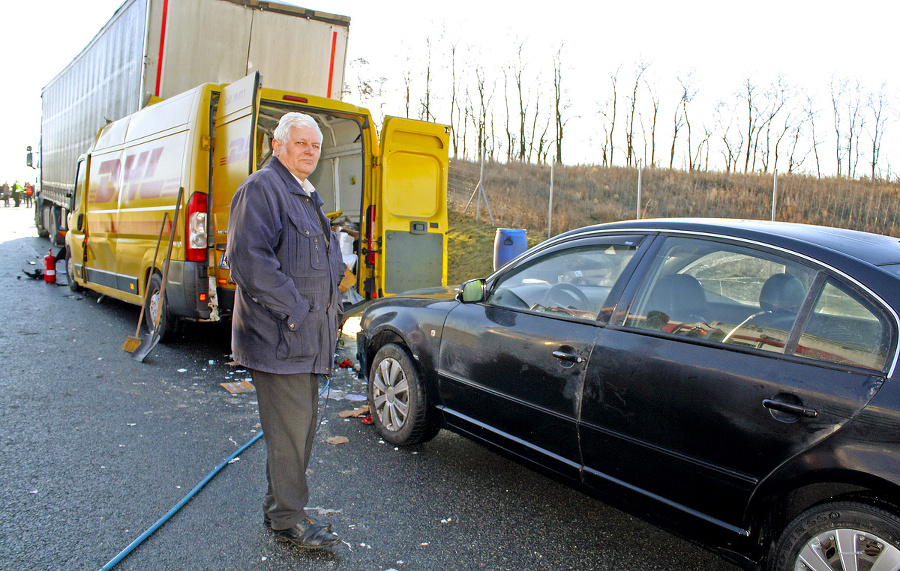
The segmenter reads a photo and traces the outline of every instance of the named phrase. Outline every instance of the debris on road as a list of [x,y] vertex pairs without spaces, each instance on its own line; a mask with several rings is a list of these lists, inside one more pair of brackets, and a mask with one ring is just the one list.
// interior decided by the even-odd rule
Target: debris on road
[[342,418],[356,418],[364,415],[368,415],[369,411],[369,405],[365,405],[353,410],[347,410],[341,411],[338,415]]
[[233,394],[255,392],[255,388],[250,381],[238,381],[237,382],[221,383],[219,384]]

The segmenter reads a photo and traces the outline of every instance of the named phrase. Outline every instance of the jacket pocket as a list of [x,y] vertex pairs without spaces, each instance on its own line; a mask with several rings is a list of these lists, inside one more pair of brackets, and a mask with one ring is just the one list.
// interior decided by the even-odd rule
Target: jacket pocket
[[[314,333],[308,327],[300,326],[292,330],[286,322],[279,323],[280,338],[276,351],[276,358],[280,360],[299,360],[312,357],[317,354],[319,341],[314,338]],[[307,320],[313,316],[309,316]]]
[[287,259],[285,265],[289,274],[295,276],[318,275],[328,268],[328,249],[324,234],[315,220],[312,225],[304,216],[296,213],[289,213],[291,224],[291,235],[287,242]]

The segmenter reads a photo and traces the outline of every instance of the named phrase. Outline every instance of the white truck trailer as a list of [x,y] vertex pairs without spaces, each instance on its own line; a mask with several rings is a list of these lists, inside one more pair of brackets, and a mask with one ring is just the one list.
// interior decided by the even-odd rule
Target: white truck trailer
[[341,99],[350,18],[269,1],[249,0],[125,0],[91,42],[42,90],[42,120],[38,163],[40,174],[35,203],[35,223],[40,235],[49,235],[54,244],[63,244],[67,214],[72,210],[75,166],[80,155],[88,150],[101,127],[137,111],[159,98],[164,99],[204,83],[228,84],[259,70],[266,85],[327,98]]

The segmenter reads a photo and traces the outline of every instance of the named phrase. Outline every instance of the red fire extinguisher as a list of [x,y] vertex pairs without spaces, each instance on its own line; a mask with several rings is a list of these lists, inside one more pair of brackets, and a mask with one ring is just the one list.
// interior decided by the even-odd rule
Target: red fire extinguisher
[[44,268],[44,279],[46,283],[56,283],[56,258],[53,254],[51,248],[47,254],[44,258],[45,267]]

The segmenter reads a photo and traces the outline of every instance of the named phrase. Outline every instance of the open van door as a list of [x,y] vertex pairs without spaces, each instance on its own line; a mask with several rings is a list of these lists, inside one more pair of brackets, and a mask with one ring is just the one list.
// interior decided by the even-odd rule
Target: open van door
[[248,175],[257,170],[257,122],[260,94],[260,76],[258,71],[224,87],[219,98],[215,121],[215,137],[210,198],[211,230],[214,234],[214,265],[217,290],[221,296],[224,288],[232,298],[235,286],[231,281],[225,253],[227,241],[228,220],[232,198],[240,185]]
[[373,205],[376,209],[373,218],[378,220],[381,240],[381,255],[374,258],[378,297],[420,288],[447,285],[447,195],[449,126],[395,117],[386,117],[381,136],[381,155],[380,199]]

